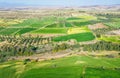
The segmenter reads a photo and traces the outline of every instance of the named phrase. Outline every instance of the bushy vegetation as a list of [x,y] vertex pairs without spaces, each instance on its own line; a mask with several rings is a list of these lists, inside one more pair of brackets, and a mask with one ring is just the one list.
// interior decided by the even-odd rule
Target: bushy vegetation
[[28,56],[33,54],[37,52],[36,51],[39,45],[46,44],[50,42],[52,40],[49,38],[41,38],[40,36],[34,37],[28,36],[30,37],[19,36],[21,37],[13,36],[0,36],[0,41],[5,42],[3,41],[7,41],[1,45],[0,46],[0,57],[1,55],[0,59],[3,59],[3,60],[0,61],[4,61],[4,59],[2,58],[5,58],[9,56]]
[[119,43],[115,43],[103,41],[99,41],[101,42],[94,43],[94,44],[82,45],[84,50],[87,51],[91,51],[89,52],[94,51],[120,51],[120,44]]

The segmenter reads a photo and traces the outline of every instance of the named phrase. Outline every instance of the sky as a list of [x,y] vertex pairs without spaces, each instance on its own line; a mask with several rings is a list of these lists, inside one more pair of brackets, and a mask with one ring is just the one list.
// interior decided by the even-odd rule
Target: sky
[[5,7],[18,6],[83,6],[98,5],[107,5],[120,4],[120,0],[0,0],[0,7],[5,6],[3,7],[7,6]]

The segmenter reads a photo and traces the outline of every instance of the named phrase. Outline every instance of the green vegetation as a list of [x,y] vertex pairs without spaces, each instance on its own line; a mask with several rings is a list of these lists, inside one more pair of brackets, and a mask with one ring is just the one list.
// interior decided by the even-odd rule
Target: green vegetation
[[18,26],[27,27],[25,26],[30,27],[45,27],[43,26],[48,25],[54,23],[56,20],[56,18],[52,17],[48,17],[44,18],[40,18],[42,19],[36,18],[28,19],[23,21],[22,23],[16,24],[13,26]]
[[21,34],[19,35],[27,33],[36,29],[37,28],[23,28],[16,33],[17,34]]
[[98,23],[95,21],[84,21],[82,22],[71,22],[72,24],[79,27],[88,25]]
[[119,43],[115,43],[103,41],[99,41],[99,42],[93,44],[83,45],[82,46],[84,51],[90,51],[88,52],[95,51],[120,51],[120,44]]
[[0,31],[4,29],[6,28],[0,27]]
[[73,27],[73,25],[71,23],[67,22],[65,24],[66,27]]
[[84,33],[81,33],[68,35],[64,36],[56,37],[52,40],[55,41],[66,41],[72,39],[74,39],[78,41],[78,42],[89,41],[95,39],[95,37],[92,33],[88,32]]
[[66,28],[45,28],[37,30],[36,30],[31,33],[33,33],[46,34],[66,34],[68,29]]
[[18,24],[23,22],[25,20],[23,19],[1,19],[0,17],[0,26],[4,26],[4,27],[8,26],[12,26],[14,24]]
[[76,27],[72,28],[74,27],[70,28],[69,27],[68,34],[72,34],[81,33],[87,32],[91,32],[91,31],[87,26],[84,26],[80,27]]
[[98,39],[103,40],[109,42],[120,43],[120,36],[100,36],[102,37]]
[[83,20],[81,18],[73,17],[69,17],[71,18],[67,18],[67,20]]
[[16,33],[19,29],[20,28],[5,28],[5,29],[0,31],[0,34],[3,35],[11,35]]
[[117,22],[111,22],[105,23],[106,25],[114,28],[120,28],[120,22],[119,21]]
[[[117,71],[117,69],[120,65],[120,59],[118,58],[111,58],[113,59],[107,58],[97,58],[89,56],[71,56],[69,57],[61,58],[52,60],[48,60],[40,62],[30,62],[25,65],[24,64],[23,62],[19,61],[8,62],[1,64],[0,65],[0,77],[5,78],[23,78],[55,78],[82,78],[84,76],[86,78],[97,78],[95,77],[102,78],[108,77],[110,78],[114,78],[114,77],[118,78],[120,77],[119,73],[119,69]],[[7,76],[6,74],[7,72]]]
[[47,25],[46,28],[52,28],[59,27],[59,24],[54,23],[54,24]]
[[[40,10],[35,9],[29,10],[29,7],[28,10],[30,11],[24,10],[17,10],[17,12],[15,7],[15,10],[7,10],[0,11],[0,67],[0,78],[120,78],[120,52],[119,54],[120,48],[120,38],[119,34],[120,24],[120,13],[118,12],[110,12],[114,10],[113,9],[108,11],[103,12],[99,12],[91,10],[86,11],[88,10],[83,11],[79,9],[70,8],[62,9],[38,9]],[[63,58],[58,58],[61,57]]]

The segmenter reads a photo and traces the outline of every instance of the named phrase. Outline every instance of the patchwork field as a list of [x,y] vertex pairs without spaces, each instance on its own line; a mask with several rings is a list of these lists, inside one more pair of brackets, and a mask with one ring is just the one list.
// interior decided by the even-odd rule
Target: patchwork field
[[[66,17],[52,17],[36,18],[32,18],[21,20],[12,20],[10,21],[15,21],[18,23],[13,23],[9,24],[9,26],[7,28],[3,26],[3,27],[0,28],[1,31],[0,32],[1,35],[23,35],[27,33],[30,34],[39,34],[37,35],[41,34],[42,36],[42,34],[46,35],[51,34],[51,35],[58,34],[63,34],[67,36],[62,37],[54,38],[54,41],[63,41],[73,39],[77,39],[77,41],[84,41],[93,40],[95,38],[92,33],[90,29],[87,26],[90,24],[92,24],[91,21],[96,21],[97,19],[96,17],[88,14],[80,14],[82,15],[78,15],[73,17],[64,18]],[[1,22],[5,23],[5,21],[1,19]],[[82,34],[77,34],[79,33],[84,33]],[[60,38],[64,38],[65,39],[60,39]],[[88,32],[90,33],[87,33]],[[84,37],[85,36],[87,37]],[[80,39],[81,38],[83,39]],[[89,39],[86,39],[87,38]]]
[[[77,8],[70,8],[68,7],[55,9],[48,9],[50,8],[44,9],[40,8],[32,9],[28,8],[20,9],[17,8],[9,10],[10,9],[5,9],[4,11],[0,11],[0,78],[120,78],[120,21],[120,13],[118,8],[114,13],[114,9],[110,10],[110,7],[108,7],[103,10],[102,7],[94,8],[97,6],[93,6],[88,10],[86,6],[85,8],[87,9]],[[97,10],[98,8],[101,8],[97,11]]]

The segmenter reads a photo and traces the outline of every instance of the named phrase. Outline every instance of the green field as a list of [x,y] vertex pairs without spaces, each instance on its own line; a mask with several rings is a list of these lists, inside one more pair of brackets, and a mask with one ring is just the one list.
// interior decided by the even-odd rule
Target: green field
[[4,29],[6,28],[0,27],[0,31]]
[[18,34],[23,34],[27,33],[36,29],[37,28],[20,28],[22,29],[15,33]]
[[[0,44],[0,78],[120,78],[120,38],[119,34],[120,24],[120,13],[117,7],[111,6],[113,7],[99,6],[93,6],[89,9],[86,7],[81,8],[75,7],[66,7],[62,8],[58,7],[53,8],[42,7],[45,9],[40,8],[36,6],[37,8],[33,7],[10,8],[6,8],[4,9],[0,8]],[[116,10],[112,9],[115,8]]]
[[102,40],[109,42],[120,43],[120,36],[103,36],[99,39]]
[[52,40],[55,41],[66,41],[72,39],[74,39],[78,41],[78,42],[89,41],[95,39],[95,37],[92,33],[88,32],[84,33],[80,33],[68,35],[64,36],[56,37]]
[[119,21],[117,22],[109,22],[104,24],[108,26],[111,27],[116,28],[120,28],[120,22]]
[[27,27],[25,26],[30,27],[43,27],[43,26],[51,24],[55,22],[56,20],[56,18],[52,17],[47,17],[45,18],[40,19],[38,18],[33,18],[24,20],[23,22],[18,24],[14,24],[13,26],[21,26],[19,27],[23,26],[21,27]]
[[32,32],[31,33],[44,34],[66,34],[68,29],[66,28],[42,28],[44,29],[39,29]]
[[[22,61],[16,61],[8,62],[1,64],[0,65],[0,77],[3,78],[83,78],[83,75],[86,78],[120,78],[120,70],[114,69],[115,68],[119,68],[120,64],[120,58],[99,58],[88,56],[68,56],[70,57],[66,57],[52,60],[48,60],[40,62],[29,62],[28,64],[24,65]],[[86,73],[83,73],[84,72]]]
[[0,35],[12,35],[19,34],[19,35],[27,33],[31,31],[35,30],[35,28],[0,28],[1,32],[0,30]]
[[[20,34],[24,34],[29,32],[38,34],[67,34],[67,30],[72,27],[81,27],[86,26],[90,24],[91,24],[91,20],[96,20],[96,17],[94,16],[92,16],[88,14],[82,14],[84,15],[80,15],[75,17],[67,17],[69,18],[61,17],[52,17],[52,16],[40,18],[36,18],[20,19],[0,19],[1,24],[0,25],[1,26],[2,26],[5,28],[0,27],[2,28],[0,28],[0,34],[3,35],[9,35]],[[8,23],[7,26],[7,27],[5,26],[7,25],[3,26],[6,22]],[[9,26],[9,30],[8,28]],[[38,30],[35,30],[36,29]]]
[[11,35],[16,33],[20,28],[6,28],[0,31],[1,36],[2,35]]

